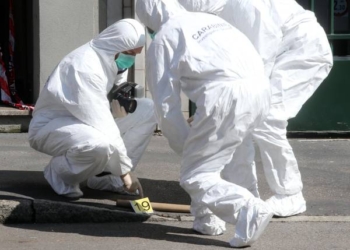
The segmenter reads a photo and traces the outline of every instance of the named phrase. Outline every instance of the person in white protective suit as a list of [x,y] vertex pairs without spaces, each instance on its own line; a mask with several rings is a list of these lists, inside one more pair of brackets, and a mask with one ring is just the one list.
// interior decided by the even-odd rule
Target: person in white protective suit
[[63,58],[50,76],[40,94],[35,107],[29,129],[29,143],[32,148],[52,156],[51,160],[44,170],[44,176],[53,189],[57,194],[72,198],[80,198],[83,194],[80,188],[80,183],[87,180],[87,186],[93,189],[105,190],[122,193],[141,194],[141,186],[137,178],[129,173],[135,168],[150,140],[156,124],[153,101],[145,98],[137,98],[137,107],[134,113],[126,113],[125,108],[119,104],[118,100],[113,100],[110,104],[106,96],[115,84],[126,82],[127,68],[132,66],[135,56],[141,52],[145,42],[145,36],[144,27],[134,19],[123,19],[111,25],[89,42],[76,49]]
[[[212,224],[225,226],[225,221],[236,225],[235,233],[229,245],[237,247],[250,245],[259,237],[268,224],[273,214],[265,202],[253,196],[247,189],[221,179],[220,172],[231,159],[236,147],[241,143],[247,133],[263,120],[270,104],[270,91],[268,80],[264,74],[263,62],[248,39],[240,32],[225,21],[214,15],[202,13],[190,13],[183,9],[176,0],[138,0],[136,4],[136,13],[154,39],[150,45],[146,57],[146,66],[147,82],[153,98],[156,112],[160,126],[172,149],[182,156],[180,176],[180,184],[191,197],[191,212],[195,218],[193,229],[201,233],[208,234]],[[197,109],[190,127],[182,114],[180,91],[196,104]],[[215,233],[221,233],[225,228],[218,228]]]
[[178,0],[187,10],[195,12],[205,12],[215,14],[227,21],[248,37],[264,61],[265,73],[269,77],[272,90],[272,98],[270,110],[266,120],[247,137],[235,153],[231,162],[225,168],[222,173],[223,177],[227,180],[247,188],[257,197],[259,197],[254,159],[255,153],[252,137],[259,147],[266,178],[270,188],[274,195],[266,201],[271,206],[275,215],[283,217],[298,214],[306,211],[306,203],[302,193],[303,185],[296,158],[286,136],[287,131],[288,119],[295,117],[303,105],[316,90],[329,73],[332,67],[333,62],[331,49],[325,33],[323,29],[316,20],[314,13],[303,9],[295,0]]

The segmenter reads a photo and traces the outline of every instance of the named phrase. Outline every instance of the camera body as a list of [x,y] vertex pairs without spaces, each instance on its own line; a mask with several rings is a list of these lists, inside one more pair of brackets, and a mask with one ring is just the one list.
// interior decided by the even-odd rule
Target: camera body
[[137,102],[134,97],[138,97],[138,92],[141,92],[140,91],[138,87],[139,85],[135,83],[130,82],[126,82],[119,85],[114,85],[110,92],[108,93],[107,97],[110,103],[114,99],[118,100],[118,101],[122,107],[123,106],[126,112],[128,113],[132,113],[136,110],[137,106]]

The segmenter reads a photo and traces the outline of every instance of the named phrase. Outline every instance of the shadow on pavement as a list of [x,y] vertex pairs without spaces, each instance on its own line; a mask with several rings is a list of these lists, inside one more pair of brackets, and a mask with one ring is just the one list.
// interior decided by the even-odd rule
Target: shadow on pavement
[[[2,195],[6,195],[8,200],[10,195],[17,198],[38,199],[42,199],[46,200],[70,202],[71,200],[56,194],[44,178],[43,173],[39,171],[12,171],[4,170],[0,172],[0,199]],[[139,178],[140,181],[143,187],[145,196],[149,198],[151,202],[158,202],[180,204],[190,204],[190,199],[186,192],[180,187],[178,181],[169,181],[145,179]],[[100,206],[100,205],[104,206],[108,204],[114,205],[116,199],[134,199],[138,198],[137,196],[121,195],[106,191],[92,190],[87,187],[85,183],[82,183],[81,186],[84,196],[78,200],[72,202],[79,204]]]
[[228,248],[228,243],[221,236],[209,237],[198,234],[190,228],[184,228],[175,224],[174,226],[167,224],[167,225],[156,223],[105,223],[103,224],[71,224],[68,226],[61,224],[50,225],[46,224],[36,225],[25,224],[21,225],[6,225],[9,227],[20,228],[28,230],[33,230],[45,232],[65,233],[74,234],[97,237],[112,237],[117,239],[120,238],[132,238],[133,241],[138,241],[142,242],[142,239],[181,243],[206,246],[221,247]]

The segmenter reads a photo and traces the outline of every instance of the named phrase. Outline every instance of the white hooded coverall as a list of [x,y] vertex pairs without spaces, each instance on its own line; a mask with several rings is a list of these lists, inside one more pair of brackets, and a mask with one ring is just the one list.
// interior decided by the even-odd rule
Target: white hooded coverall
[[94,181],[95,188],[113,191],[118,191],[118,185],[122,185],[119,176],[130,172],[136,165],[149,142],[156,123],[154,114],[153,103],[150,99],[142,98],[137,100],[138,106],[134,113],[130,114],[123,118],[114,120],[110,110],[110,106],[107,96],[113,85],[124,82],[126,78],[127,71],[118,75],[118,69],[114,58],[117,53],[141,47],[145,45],[145,34],[143,26],[134,19],[124,19],[111,25],[89,42],[65,56],[55,69],[47,81],[37,101],[29,129],[29,143],[34,149],[52,156],[51,160],[44,170],[44,176],[56,193],[70,197],[78,197],[82,195],[78,184],[104,171],[111,172],[116,179],[110,177],[106,179],[104,183]]
[[[297,162],[292,149],[286,137],[287,120],[296,116],[302,106],[316,90],[329,73],[333,64],[332,53],[324,30],[318,23],[313,13],[305,10],[294,0],[178,0],[187,10],[197,12],[206,12],[216,14],[231,24],[247,36],[261,56],[264,62],[266,76],[269,76],[272,89],[272,103],[267,119],[251,134],[260,149],[265,175],[270,188],[275,195],[267,201],[273,209],[275,214],[279,216],[289,216],[306,211],[306,204],[301,191],[303,186]],[[259,197],[254,159],[255,152],[252,139],[249,135],[235,153],[231,162],[225,168],[222,173],[223,177],[227,180],[247,188],[257,197]]]
[[[182,156],[180,179],[180,184],[191,196],[191,211],[195,218],[194,229],[205,234],[209,224],[223,224],[220,219],[236,225],[235,237],[229,243],[234,246],[242,246],[252,244],[265,228],[273,215],[263,201],[253,196],[247,189],[226,181],[220,177],[220,172],[231,159],[236,147],[241,143],[246,134],[260,123],[270,104],[270,90],[261,59],[247,38],[240,32],[222,19],[212,15],[201,13],[188,13],[176,1],[166,0],[137,0],[136,12],[141,21],[149,28],[157,33],[148,50],[146,58],[147,71],[147,80],[155,105],[156,113],[163,133],[172,149]],[[182,90],[197,107],[191,128],[182,115],[180,94]],[[211,222],[212,212],[220,218]],[[218,228],[220,234],[226,229]]]

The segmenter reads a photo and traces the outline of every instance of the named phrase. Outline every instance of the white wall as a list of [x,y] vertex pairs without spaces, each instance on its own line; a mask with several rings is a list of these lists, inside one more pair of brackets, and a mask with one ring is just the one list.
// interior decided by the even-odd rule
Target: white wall
[[105,1],[93,0],[43,0],[33,1],[34,18],[38,25],[34,25],[34,74],[34,100],[36,100],[40,91],[45,83],[49,75],[62,58],[71,51],[92,39],[95,35],[99,33],[99,26],[100,22],[99,7]]

